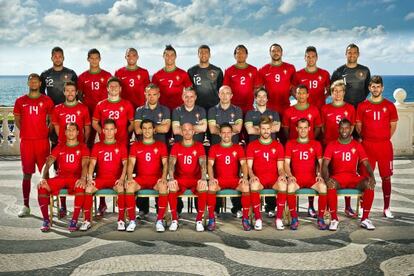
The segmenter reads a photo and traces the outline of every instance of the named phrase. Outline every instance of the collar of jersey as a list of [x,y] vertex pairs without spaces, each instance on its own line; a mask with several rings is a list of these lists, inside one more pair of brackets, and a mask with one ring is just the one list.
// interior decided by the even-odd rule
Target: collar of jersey
[[238,64],[234,64],[234,66],[238,69],[245,69],[249,67],[249,65],[250,64],[246,63],[246,66],[242,67],[237,65]]
[[310,105],[309,104],[309,103],[306,104],[308,105],[304,108],[299,107],[297,103],[294,107],[296,108],[294,109],[300,110],[304,110],[308,109]]
[[113,141],[115,142],[106,142],[105,139],[103,142],[105,143],[103,144],[110,145],[116,144],[116,140]]
[[377,102],[373,102],[371,98],[368,99],[369,102],[373,104],[380,104],[384,101],[384,97],[382,97],[381,101]]
[[70,148],[75,147],[79,145],[79,140],[76,144],[72,145],[68,145],[67,141],[66,144],[66,146],[68,147],[72,147]]
[[27,95],[30,99],[36,99],[40,98],[42,94],[40,92],[39,95],[36,97],[34,97],[30,96],[29,92]]
[[101,71],[101,69],[100,69],[96,72],[92,72],[89,68],[88,72],[93,75],[99,74]]
[[335,104],[333,103],[335,102],[330,103],[333,105],[331,106],[338,107],[343,107],[346,103],[344,100],[343,103],[339,105]]
[[139,67],[137,64],[136,67],[133,69],[131,69],[126,66],[125,67],[126,70],[129,71],[135,71],[139,69]]
[[341,144],[346,145],[351,143],[353,139],[351,138],[348,143],[344,143],[340,141],[340,138],[338,138],[338,142]]
[[270,61],[269,65],[275,67],[279,67],[283,65],[283,60],[280,65],[278,65],[272,64]]
[[263,142],[261,138],[258,139],[260,144],[264,145],[268,145],[272,143],[273,141],[271,138],[270,142],[266,143],[267,142]]
[[183,140],[181,143],[181,145],[184,147],[190,147],[194,145],[195,143],[193,139],[193,142],[189,145],[185,145]]
[[233,146],[233,144],[231,141],[228,145],[224,145],[221,143],[220,142],[221,147],[225,148],[229,148]]
[[320,68],[316,67],[316,70],[311,72],[312,71],[307,71],[309,70],[305,67],[304,69],[307,73],[312,74],[317,73],[319,69]]
[[66,104],[66,100],[64,103],[65,106],[70,108],[71,107],[75,107],[78,103],[78,101],[74,101],[74,104]]
[[306,142],[303,142],[298,139],[300,138],[297,138],[296,141],[300,144],[308,144],[310,141],[309,137]]
[[119,97],[119,100],[113,101],[108,98],[108,102],[111,103],[119,103],[121,101],[121,97]]
[[175,66],[174,69],[170,70],[167,70],[165,66],[163,69],[164,71],[168,73],[169,73],[173,72],[177,70],[177,66]]
[[155,143],[155,139],[154,138],[152,142],[146,142],[142,141],[143,144],[146,145],[151,145]]

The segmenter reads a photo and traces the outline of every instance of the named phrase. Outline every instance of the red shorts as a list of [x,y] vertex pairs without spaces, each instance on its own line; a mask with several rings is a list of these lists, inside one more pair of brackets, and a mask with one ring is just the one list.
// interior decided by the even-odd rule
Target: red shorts
[[272,175],[267,175],[259,176],[257,175],[261,184],[263,185],[264,189],[272,189],[272,188],[277,181],[277,178],[279,177],[275,177]]
[[68,194],[73,194],[74,192],[75,184],[78,179],[79,178],[70,177],[72,178],[66,178],[57,176],[57,177],[52,178],[47,180],[48,186],[49,186],[51,191],[49,192],[53,195],[58,195],[60,191],[60,190],[65,188],[68,189]]
[[177,180],[179,188],[178,195],[180,195],[184,193],[186,189],[190,189],[194,195],[195,194],[196,194],[197,183],[199,179],[183,178],[179,178],[175,179]]
[[115,182],[119,179],[110,178],[106,178],[102,177],[102,178],[99,177],[94,180],[95,182],[95,186],[97,190],[106,189],[113,189],[114,185],[115,187]]
[[239,178],[218,178],[218,184],[221,189],[236,189],[238,187],[239,183]]
[[[362,144],[368,156],[369,163],[374,171],[377,163],[378,163],[379,173],[381,177],[388,177],[393,175],[393,147],[391,141],[387,140],[388,141],[380,141],[376,142],[368,141],[363,141]],[[369,175],[364,167],[361,171],[364,175]]]
[[35,167],[36,165],[40,173],[46,161],[46,159],[50,153],[50,144],[48,139],[43,139],[29,140],[23,139],[20,143],[21,160],[22,166],[22,170],[24,174],[31,174],[35,173]]
[[343,188],[348,188],[355,189],[361,181],[365,179],[366,177],[356,174],[342,173],[341,174],[331,175],[330,177],[337,181],[339,185],[340,188],[345,189]]
[[311,188],[316,182],[316,175],[312,176],[312,175],[303,176],[300,175],[296,176],[297,183],[300,187],[301,188]]
[[153,189],[155,185],[156,185],[159,178],[158,177],[150,176],[139,176],[133,179],[141,186],[141,189]]

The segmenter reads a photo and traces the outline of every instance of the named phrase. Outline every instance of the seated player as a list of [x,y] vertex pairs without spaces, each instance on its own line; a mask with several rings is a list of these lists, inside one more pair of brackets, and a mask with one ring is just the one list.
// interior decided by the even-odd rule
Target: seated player
[[[112,189],[118,193],[118,231],[125,231],[124,212],[125,207],[124,186],[126,173],[127,157],[127,149],[124,143],[119,143],[115,138],[117,132],[117,128],[114,119],[105,119],[102,130],[104,136],[104,140],[95,144],[92,150],[88,171],[88,180],[85,192],[85,196],[83,208],[84,210],[84,221],[80,227],[80,231],[87,231],[91,226],[91,211],[93,200],[93,194],[99,190],[104,189]],[[93,180],[93,175],[96,168],[97,168],[96,178]]]
[[299,224],[298,219],[298,215],[296,211],[296,191],[301,188],[310,188],[317,191],[319,194],[318,205],[318,225],[320,230],[325,230],[328,228],[324,221],[324,214],[327,202],[327,191],[326,186],[321,176],[322,158],[322,147],[318,141],[309,139],[309,122],[306,118],[302,118],[297,123],[298,138],[295,140],[289,140],[286,145],[285,152],[285,171],[288,178],[288,190],[287,200],[292,219],[290,227],[292,230],[296,230]]
[[[234,189],[242,192],[242,207],[247,219],[250,206],[250,194],[248,182],[248,172],[244,150],[239,144],[232,144],[232,125],[225,123],[220,126],[220,131],[221,143],[211,146],[208,157],[208,173],[209,177],[207,203],[209,215],[209,221],[207,227],[208,231],[213,231],[216,225],[214,213],[216,202],[216,192],[222,189]],[[240,167],[242,172],[242,177],[239,176]]]
[[[246,153],[250,182],[250,187],[251,203],[256,221],[254,226],[255,230],[262,230],[262,219],[260,211],[261,202],[260,197],[260,191],[264,189],[273,189],[278,191],[276,198],[277,203],[278,203],[276,215],[276,228],[283,231],[284,227],[282,220],[283,211],[286,201],[286,197],[287,183],[284,168],[284,151],[283,147],[278,141],[271,138],[271,130],[273,122],[269,117],[264,116],[261,120],[260,125],[260,138],[248,144]],[[251,227],[245,211],[242,221],[244,230],[249,231]]]
[[[73,216],[69,224],[69,231],[76,230],[78,217],[84,201],[84,190],[86,185],[87,173],[87,169],[89,161],[89,151],[86,145],[78,142],[77,138],[79,132],[77,123],[68,123],[65,129],[66,143],[61,143],[53,149],[51,154],[48,158],[42,173],[42,178],[38,186],[38,199],[39,205],[43,218],[43,224],[40,230],[44,232],[50,231],[50,223],[48,210],[50,201],[50,194],[57,195],[62,188],[67,188],[70,194],[76,193]],[[49,170],[55,161],[58,165],[57,177],[49,178]]]
[[[337,189],[342,188],[356,188],[364,192],[362,198],[364,206],[363,215],[361,219],[361,227],[371,230],[376,228],[368,218],[374,197],[375,180],[371,166],[369,164],[367,156],[364,149],[360,143],[352,139],[352,127],[351,122],[345,118],[339,122],[339,140],[329,143],[325,151],[322,169],[322,175],[327,186],[328,192],[328,206],[330,210],[332,219],[328,230],[336,231],[339,223],[337,213]],[[357,173],[357,167],[361,162],[369,174],[367,177],[362,176]]]
[[184,193],[186,189],[191,189],[194,194],[197,194],[198,198],[198,210],[196,218],[196,231],[201,232],[205,230],[202,221],[205,210],[207,198],[207,192],[208,188],[207,181],[206,157],[203,145],[199,142],[193,140],[194,132],[193,125],[189,123],[184,123],[181,128],[183,139],[180,143],[175,143],[171,149],[169,161],[169,175],[168,188],[169,192],[168,197],[172,217],[172,221],[169,227],[169,231],[176,231],[178,227],[177,200],[178,195]]
[[[144,189],[153,189],[159,191],[158,204],[158,211],[156,225],[156,232],[164,232],[165,230],[163,223],[163,219],[168,201],[167,178],[168,166],[168,154],[166,144],[154,139],[155,129],[155,123],[149,119],[145,119],[140,122],[140,127],[142,131],[142,141],[137,141],[133,143],[130,149],[129,159],[128,163],[126,197],[127,212],[130,221],[126,231],[134,231],[136,226],[135,217],[135,192]],[[134,167],[136,170],[136,177],[133,178]]]

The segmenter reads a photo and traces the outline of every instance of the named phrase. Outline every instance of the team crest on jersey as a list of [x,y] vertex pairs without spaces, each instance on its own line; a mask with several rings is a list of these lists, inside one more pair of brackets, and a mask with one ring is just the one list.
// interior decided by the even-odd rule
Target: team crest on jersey
[[212,79],[213,81],[216,80],[217,76],[217,74],[214,70],[210,70],[208,73],[208,75],[211,81]]
[[358,70],[356,73],[357,78],[362,80],[366,78],[366,73],[362,70]]
[[102,78],[99,80],[103,83],[104,82],[104,78]]
[[348,116],[348,112],[346,111],[344,111],[345,118],[346,117]]
[[195,114],[196,118],[196,123],[198,123],[200,118],[200,114],[198,113]]
[[195,156],[197,155],[197,151],[195,150],[191,153]]
[[76,155],[79,155],[80,154],[80,150],[76,150]]
[[248,74],[250,78],[252,77],[252,73],[250,73]]
[[233,151],[232,154],[235,158],[237,156],[237,152],[235,151]]
[[67,80],[68,79],[68,75],[64,75],[64,79]]
[[81,112],[79,110],[76,112],[79,117],[81,113]]
[[271,151],[274,155],[276,153],[276,149],[274,148],[272,148]]
[[284,68],[283,72],[286,76],[287,73],[287,70],[285,69]]
[[313,153],[314,149],[311,147],[309,150],[310,153]]
[[270,120],[273,120],[273,116],[271,115],[268,116]]
[[384,108],[382,109],[385,114],[387,112],[387,108],[386,107],[382,107]]
[[153,150],[155,154],[157,154],[159,150],[157,149],[159,148],[154,148],[154,150]]
[[353,148],[351,150],[352,154],[355,154],[356,150],[357,149]]
[[320,80],[318,81],[322,81],[322,76],[319,75],[318,79]]
[[310,121],[312,118],[312,114],[308,114],[308,116],[307,116]]
[[142,79],[141,78],[140,74],[138,74],[137,77],[138,80]]
[[176,80],[179,81],[180,80],[180,76],[176,76]]
[[122,106],[119,108],[120,112],[123,112],[124,108]]
[[117,148],[116,147],[114,151],[116,155],[117,154],[119,153],[119,149]]
[[40,102],[39,105],[41,108],[43,106],[43,102]]

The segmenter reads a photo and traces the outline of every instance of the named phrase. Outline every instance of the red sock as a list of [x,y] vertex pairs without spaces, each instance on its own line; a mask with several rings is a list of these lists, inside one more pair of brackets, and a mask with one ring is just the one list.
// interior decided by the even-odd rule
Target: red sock
[[178,220],[177,207],[177,193],[175,192],[170,192],[168,195],[168,200],[170,208],[172,219],[173,220]]
[[30,192],[31,188],[31,180],[29,179],[23,179],[22,184],[23,197],[24,205],[27,207],[29,207]]
[[158,209],[157,220],[163,220],[165,213],[168,202],[168,194],[159,194],[158,201]]
[[242,211],[242,215],[243,219],[248,219],[249,216],[249,212],[251,204],[251,200],[250,193],[242,193],[241,199]]
[[345,209],[347,209],[351,208],[351,198],[352,197],[348,196],[343,197],[345,198]]
[[39,188],[38,191],[38,201],[41,212],[44,220],[49,220],[49,215],[48,210],[50,201],[49,192],[45,189],[43,188]]
[[208,192],[207,195],[207,207],[209,215],[209,219],[213,219],[215,218],[214,211],[215,213],[216,201],[216,193],[214,192]]
[[290,213],[292,218],[297,218],[298,216],[296,210],[296,206],[297,202],[296,195],[295,193],[291,194],[287,194],[287,201]]
[[261,219],[260,207],[261,207],[260,195],[258,191],[251,191],[250,195],[252,208],[253,208],[254,215],[256,220],[259,219]]
[[323,219],[324,217],[325,210],[327,205],[327,194],[319,194],[318,203],[318,218],[319,218]]
[[314,210],[314,196],[309,196],[308,199],[308,208],[313,208]]
[[84,220],[87,221],[91,222],[91,211],[93,203],[93,194],[87,193],[85,193],[84,200],[83,208],[84,212],[84,216],[85,216]]
[[369,189],[365,189],[363,193],[363,198],[364,204],[363,215],[361,219],[361,221],[368,218],[372,205],[374,198],[374,190]]
[[196,218],[196,221],[201,221],[204,215],[206,206],[207,198],[207,192],[205,191],[203,192],[197,192],[198,198],[198,210]]
[[278,192],[277,195],[277,202],[278,204],[276,216],[277,219],[282,219],[283,213],[285,207],[287,196],[286,192]]
[[66,197],[60,197],[60,202],[61,208],[66,209],[67,208],[66,203]]
[[[125,193],[121,192],[122,193],[118,193],[117,203],[118,207],[118,221],[122,220],[123,222],[125,219],[125,214],[126,200]],[[135,220],[135,215],[134,218]],[[134,209],[135,211],[135,208]]]
[[72,220],[78,221],[79,215],[82,208],[84,204],[84,196],[85,196],[83,188],[75,188],[75,193],[74,208],[73,217],[72,215]]
[[391,187],[391,181],[390,177],[384,177],[386,178],[382,178],[382,187],[384,202],[384,210],[389,208],[390,206]]
[[[124,206],[126,206],[127,213],[130,221],[135,220],[136,216],[136,211],[135,194],[133,193],[128,193],[124,194],[125,199]],[[124,220],[124,216],[119,215],[118,220]]]
[[337,211],[337,193],[336,189],[328,189],[327,194],[328,204],[331,214],[331,218],[334,220],[338,220]]

